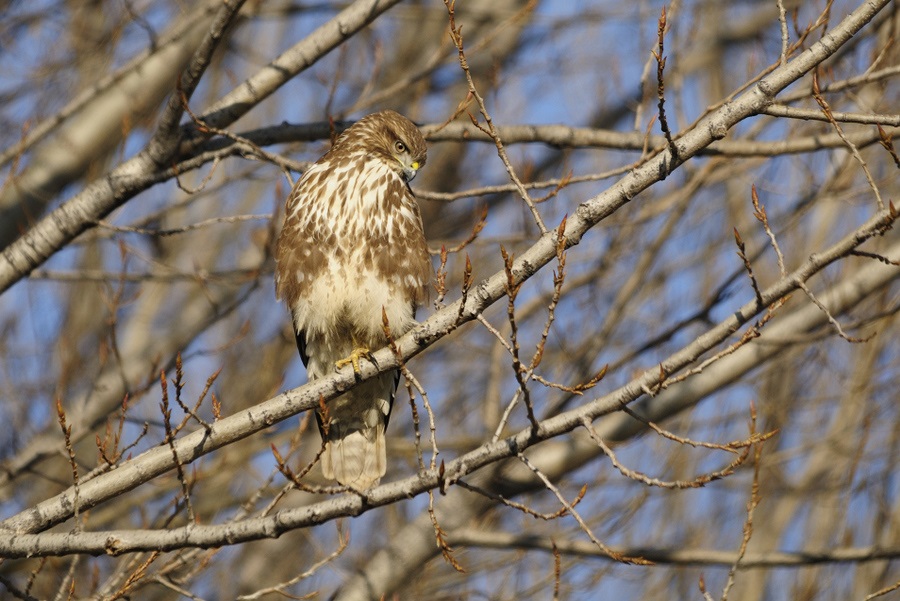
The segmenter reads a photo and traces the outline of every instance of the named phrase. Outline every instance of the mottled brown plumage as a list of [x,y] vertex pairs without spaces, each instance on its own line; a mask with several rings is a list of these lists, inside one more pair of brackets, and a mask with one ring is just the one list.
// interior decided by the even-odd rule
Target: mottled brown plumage
[[[427,287],[433,275],[417,203],[408,183],[427,158],[424,138],[412,122],[392,110],[367,115],[339,136],[332,149],[311,167],[297,183],[287,201],[284,225],[276,246],[276,293],[290,307],[299,350],[311,381],[334,371],[335,365],[361,349],[377,350],[387,344],[382,327],[382,307],[386,313],[393,333],[399,337],[414,325],[414,310],[427,298]],[[385,433],[397,382],[397,372],[387,372],[360,384],[328,404],[330,423],[322,431],[326,446],[322,459],[324,476],[361,490],[377,484],[386,469]]]

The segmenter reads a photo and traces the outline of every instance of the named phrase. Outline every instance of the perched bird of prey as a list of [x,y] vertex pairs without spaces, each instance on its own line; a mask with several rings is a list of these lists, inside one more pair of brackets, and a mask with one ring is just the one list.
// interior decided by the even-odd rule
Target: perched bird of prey
[[[383,329],[382,308],[387,316],[392,334],[399,337],[413,327],[416,307],[424,302],[433,273],[417,202],[408,184],[426,161],[426,142],[413,122],[391,110],[365,116],[340,135],[328,152],[304,173],[287,200],[284,225],[276,245],[276,293],[290,307],[297,344],[311,381],[350,363],[359,374],[359,359],[388,344]],[[317,413],[325,447],[321,462],[324,476],[361,491],[379,482],[386,470],[385,434],[399,375],[395,370],[363,382],[327,404],[327,422]]]

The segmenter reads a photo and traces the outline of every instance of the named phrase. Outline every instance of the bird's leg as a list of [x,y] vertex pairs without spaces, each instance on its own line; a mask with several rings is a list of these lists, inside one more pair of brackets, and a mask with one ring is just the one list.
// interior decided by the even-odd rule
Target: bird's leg
[[351,363],[356,376],[361,376],[360,359],[364,357],[374,364],[377,368],[378,364],[370,350],[367,347],[361,346],[354,349],[349,356],[336,362],[335,365],[337,369],[339,369]]

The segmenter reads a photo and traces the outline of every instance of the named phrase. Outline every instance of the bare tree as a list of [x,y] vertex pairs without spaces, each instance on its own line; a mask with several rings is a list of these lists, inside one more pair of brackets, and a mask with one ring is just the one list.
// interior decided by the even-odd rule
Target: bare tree
[[[900,590],[900,494],[895,475],[900,453],[898,310],[900,243],[895,227],[900,161],[893,139],[900,129],[900,11],[890,0],[784,0],[635,2],[353,0],[349,3],[97,1],[8,5],[0,22],[4,181],[0,194],[0,410],[8,426],[2,432],[0,585],[16,599],[169,599],[592,599],[597,598],[886,599]],[[344,489],[321,478],[314,411],[358,382],[350,367],[306,385],[286,310],[274,301],[271,250],[291,183],[355,118],[381,108],[394,108],[420,123],[430,145],[428,162],[416,182],[436,272],[431,306],[418,315],[421,325],[362,363],[362,379],[399,367],[403,376],[388,434],[389,474],[367,492]]]

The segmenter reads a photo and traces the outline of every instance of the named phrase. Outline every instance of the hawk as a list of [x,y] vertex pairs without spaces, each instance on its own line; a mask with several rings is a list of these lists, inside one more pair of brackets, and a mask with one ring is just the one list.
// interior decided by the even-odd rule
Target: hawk
[[[311,381],[350,363],[359,374],[359,359],[388,344],[383,329],[382,309],[386,314],[393,335],[401,336],[414,326],[415,309],[427,299],[427,286],[434,277],[417,202],[408,184],[426,161],[426,142],[414,123],[392,110],[367,115],[340,135],[330,150],[304,173],[287,199],[284,225],[276,244],[276,295],[285,301],[291,311],[298,349]],[[325,448],[321,458],[323,476],[361,491],[378,483],[386,470],[385,433],[399,377],[397,370],[367,380],[327,404],[328,422],[316,413]]]

